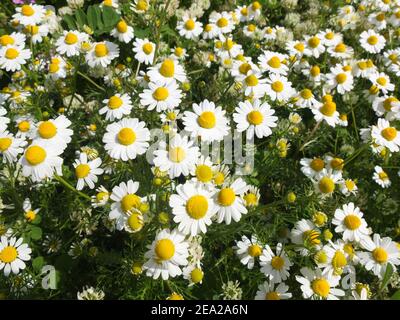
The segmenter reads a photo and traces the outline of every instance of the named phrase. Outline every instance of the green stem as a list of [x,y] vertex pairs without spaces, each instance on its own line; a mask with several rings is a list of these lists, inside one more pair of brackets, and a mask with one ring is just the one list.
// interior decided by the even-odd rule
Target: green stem
[[55,174],[55,179],[57,180],[66,187],[72,191],[76,193],[82,197],[88,200],[91,200],[91,198],[87,195],[79,191],[69,183],[60,176],[56,175]]
[[97,88],[104,92],[106,92],[106,90],[102,87],[99,85],[89,77],[82,73],[83,72],[77,71],[77,74],[84,78],[93,85]]

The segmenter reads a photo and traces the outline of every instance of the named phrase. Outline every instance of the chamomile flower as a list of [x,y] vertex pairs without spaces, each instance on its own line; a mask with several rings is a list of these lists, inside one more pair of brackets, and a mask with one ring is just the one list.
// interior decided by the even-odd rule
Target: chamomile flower
[[89,66],[93,68],[93,67],[100,66],[105,67],[110,64],[113,60],[119,56],[119,49],[118,45],[108,41],[94,43],[91,50],[87,53],[85,59]]
[[382,97],[376,97],[373,102],[372,106],[377,116],[380,117],[385,116],[385,120],[391,121],[396,119],[400,119],[400,101],[394,96],[384,96]]
[[286,55],[271,51],[263,51],[263,53],[258,57],[258,61],[260,68],[263,72],[267,72],[274,73],[282,75],[287,75],[288,69],[287,65],[285,64],[288,58]]
[[117,9],[118,9],[119,5],[119,0],[103,0],[101,4],[99,5],[102,7],[106,6],[107,7],[111,7]]
[[389,77],[389,76],[384,73],[375,73],[370,76],[370,80],[375,87],[386,95],[390,91],[394,91],[395,87],[395,86],[391,81]]
[[184,82],[186,79],[186,74],[184,69],[178,60],[167,58],[162,62],[153,67],[149,67],[148,75],[151,81],[152,82],[160,84],[167,84],[172,81],[175,80],[179,82]]
[[145,223],[145,218],[142,213],[138,210],[134,208],[133,207],[130,211],[126,212],[127,216],[127,218],[124,225],[124,230],[130,233],[135,233],[141,231]]
[[118,120],[125,116],[130,114],[132,109],[132,104],[130,96],[127,94],[118,94],[118,93],[107,99],[103,100],[103,103],[107,106],[105,106],[99,110],[99,114],[103,115],[104,113],[106,119],[111,121]]
[[182,93],[177,84],[175,80],[172,80],[166,84],[156,83],[150,82],[148,85],[149,89],[145,89],[139,96],[141,99],[140,101],[141,105],[146,106],[149,111],[156,109],[157,113],[168,109],[172,109],[176,107],[181,103]]
[[276,247],[276,255],[267,244],[264,248],[260,259],[261,272],[268,277],[271,283],[279,283],[286,280],[289,275],[289,270],[293,263],[289,259],[283,248],[282,244],[278,243]]
[[270,74],[268,79],[267,77],[266,82],[266,93],[270,98],[273,101],[277,101],[275,100],[287,102],[295,93],[295,91],[292,87],[292,83],[288,81],[288,79],[284,77],[277,74]]
[[216,38],[219,34],[219,28],[216,27],[215,24],[213,24],[209,23],[204,26],[204,31],[203,29],[202,37],[207,40],[208,39],[212,39]]
[[227,12],[225,11],[220,13],[216,12],[210,16],[210,23],[212,23],[216,28],[219,34],[226,34],[231,32],[234,28],[235,27],[233,22],[232,20],[232,16]]
[[327,79],[327,85],[329,89],[336,89],[338,93],[343,95],[343,94],[352,90],[353,88],[353,77],[351,73],[351,70],[344,70],[345,68],[340,65],[337,65],[333,68],[332,68],[330,73],[326,75]]
[[177,29],[179,33],[179,35],[187,39],[191,39],[193,40],[198,38],[198,37],[202,32],[202,23],[196,20],[196,18],[188,16],[189,15],[184,15],[181,21],[179,21],[177,25]]
[[52,57],[48,66],[48,73],[50,78],[54,80],[62,79],[66,77],[67,73],[67,64],[64,60],[64,59],[59,56],[54,56],[56,57]]
[[[313,222],[307,219],[302,219],[296,222],[294,228],[291,230],[290,235],[291,241],[295,244],[304,245],[310,247],[318,248],[321,242],[320,237],[320,232]],[[300,250],[302,255],[306,255],[309,251],[305,248]]]
[[384,47],[385,47],[386,41],[384,37],[378,33],[377,33],[373,30],[367,30],[369,31],[365,31],[360,34],[360,43],[362,48],[366,51],[370,53],[377,53],[381,52]]
[[185,111],[182,118],[186,131],[191,132],[193,137],[200,137],[202,141],[208,142],[217,141],[221,141],[229,132],[228,120],[225,114],[226,113],[220,106],[216,107],[213,101],[204,100],[198,104],[194,103],[192,106],[194,112],[190,111]]
[[64,55],[64,54],[68,57],[76,56],[80,54],[81,44],[89,41],[89,36],[85,33],[80,32],[75,30],[71,30],[69,31],[63,31],[63,36],[59,37],[55,44],[57,53]]
[[365,266],[366,270],[371,271],[377,276],[381,279],[383,279],[388,265],[391,264],[394,269],[400,264],[400,254],[399,249],[395,242],[391,238],[387,237],[381,238],[379,234],[374,234],[372,239],[368,237],[362,240],[361,243],[362,247],[369,251],[367,252],[359,252],[360,260],[361,264]]
[[101,185],[100,187],[96,189],[96,195],[93,195],[91,198],[92,206],[95,208],[101,207],[106,205],[110,197],[110,193],[108,191],[105,187]]
[[261,75],[258,73],[256,73],[251,70],[249,70],[243,80],[243,84],[244,94],[247,96],[254,98],[262,98],[265,94],[267,89],[265,83],[266,85],[266,79],[261,78]]
[[317,299],[338,300],[338,297],[341,297],[345,295],[344,290],[334,288],[339,284],[339,278],[331,275],[327,272],[323,272],[318,268],[313,270],[304,266],[300,271],[303,276],[296,276],[296,280],[301,284],[301,288],[304,299]]
[[368,59],[364,59],[356,61],[355,62],[352,66],[352,72],[355,77],[361,77],[367,79],[373,74],[377,73],[377,68],[374,64],[372,60]]
[[156,46],[155,43],[150,42],[147,38],[143,39],[137,38],[136,39],[133,45],[133,51],[135,54],[135,59],[142,63],[147,64],[145,65],[151,64],[153,63],[155,50]]
[[14,163],[17,159],[18,155],[24,151],[23,147],[28,143],[22,138],[19,138],[15,137],[10,133],[7,131],[2,131],[4,132],[0,132],[0,154],[3,158],[3,162]]
[[396,128],[390,125],[390,124],[387,120],[380,118],[378,121],[377,125],[373,125],[371,131],[371,136],[376,143],[387,148],[392,152],[398,152],[400,145],[400,134]]
[[242,197],[245,203],[246,207],[254,207],[258,206],[260,198],[260,192],[259,188],[256,187],[251,185],[248,189],[243,195]]
[[221,189],[216,192],[214,196],[216,208],[218,209],[217,214],[217,222],[220,223],[224,222],[229,225],[232,219],[236,222],[240,220],[242,215],[247,213],[247,209],[241,196],[247,191],[248,187],[244,180],[237,178],[233,182],[224,184]]
[[336,108],[336,103],[332,100],[331,96],[325,96],[325,97],[322,104],[316,107],[314,107],[310,110],[313,112],[315,120],[318,122],[322,121],[326,121],[327,124],[332,127],[335,127],[336,125],[339,121],[339,113]]
[[17,71],[21,69],[22,65],[26,64],[26,61],[31,58],[31,51],[28,49],[24,49],[20,47],[9,45],[11,46],[2,47],[0,50],[0,68],[12,72]]
[[358,188],[355,181],[351,179],[344,179],[340,184],[340,189],[341,191],[345,196],[356,195],[358,191]]
[[35,220],[40,209],[33,209],[32,206],[31,202],[29,198],[26,198],[23,203],[23,205],[24,217],[25,217],[27,221],[31,222]]
[[242,82],[246,77],[249,73],[249,71],[258,74],[260,71],[257,65],[256,65],[252,62],[250,58],[243,57],[245,58],[241,59],[235,60],[233,62],[232,68],[230,71],[232,76],[238,81]]
[[149,1],[147,0],[133,0],[135,1],[130,4],[131,11],[132,9],[134,12],[142,14],[147,12],[147,11],[149,7]]
[[189,264],[187,267],[183,268],[183,278],[189,281],[189,287],[190,287],[196,284],[202,284],[203,276],[204,278],[204,273],[201,267],[200,267],[195,264]]
[[255,297],[255,300],[283,300],[292,298],[292,293],[288,292],[289,288],[285,283],[279,283],[276,287],[276,283],[266,281],[258,286],[258,290]]
[[19,274],[20,270],[24,270],[26,266],[25,262],[31,259],[30,253],[32,252],[27,243],[23,243],[23,238],[18,239],[14,237],[8,238],[2,235],[0,243],[0,270],[3,270],[5,276],[8,277],[11,272],[16,275]]
[[177,194],[171,195],[169,202],[169,204],[172,209],[172,213],[174,216],[174,222],[178,223],[178,230],[184,234],[194,236],[200,233],[206,233],[207,227],[212,223],[211,219],[216,211],[212,197],[215,192],[211,192],[202,186],[192,181],[189,181],[184,184],[176,187]]
[[252,139],[255,134],[259,138],[267,137],[273,133],[271,129],[277,126],[278,117],[274,116],[275,110],[271,108],[267,102],[262,103],[257,99],[252,103],[246,100],[245,102],[239,102],[239,106],[235,108],[235,112],[233,115],[233,119],[237,124],[237,128],[238,132],[246,131],[248,139]]
[[27,25],[25,28],[25,32],[29,35],[32,42],[33,43],[40,43],[44,40],[42,39],[47,36],[49,32],[49,29],[47,25],[45,24],[41,24],[43,25]]
[[157,279],[161,276],[163,280],[167,280],[170,277],[175,277],[181,275],[182,273],[181,267],[187,265],[188,251],[189,244],[185,240],[185,236],[176,230],[171,231],[168,229],[164,229],[157,234],[155,239],[152,244],[148,246],[148,250],[145,255],[147,262],[143,265],[143,269],[146,271],[146,275],[152,277],[153,279]]
[[13,15],[13,18],[19,22],[21,24],[25,26],[29,25],[33,25],[40,24],[45,15],[45,9],[43,6],[34,4],[25,4],[20,7],[16,7],[15,11],[17,12]]
[[383,188],[388,188],[390,185],[391,187],[391,181],[387,173],[379,166],[375,166],[374,169],[373,180],[379,185]]
[[298,95],[295,99],[296,99],[295,105],[300,108],[312,108],[320,106],[321,104],[315,97],[311,89],[306,88],[302,90],[301,90]]
[[45,143],[50,145],[54,145],[63,150],[66,148],[67,144],[71,141],[71,137],[74,132],[69,128],[72,123],[68,118],[63,115],[57,116],[57,118],[39,122],[37,125],[37,129],[33,137],[36,142]]
[[366,222],[363,218],[363,214],[358,207],[355,206],[351,201],[350,203],[346,204],[345,203],[341,209],[336,209],[334,216],[332,220],[332,224],[336,225],[335,232],[339,233],[343,233],[342,240],[349,241],[354,241],[359,242],[363,239],[369,236],[370,232]]
[[304,42],[300,41],[288,41],[286,44],[286,49],[291,57],[299,58],[303,56],[305,48],[305,46]]
[[323,42],[320,37],[316,35],[314,36],[306,36],[305,38],[306,46],[304,50],[304,55],[309,56],[316,58],[320,58],[319,57],[325,50],[325,46],[324,48]]
[[263,245],[258,241],[256,236],[252,235],[250,239],[248,237],[244,236],[241,237],[241,240],[237,241],[235,246],[233,248],[235,251],[242,264],[247,266],[248,269],[253,269],[256,260],[258,260],[262,253],[263,249]]
[[76,189],[81,191],[86,183],[90,189],[93,189],[98,180],[97,176],[102,174],[104,171],[103,169],[99,168],[102,162],[100,158],[97,158],[93,160],[89,161],[85,152],[81,152],[79,158],[80,159],[76,159],[73,165],[75,169],[75,174],[78,180]]
[[1,36],[0,37],[0,48],[10,46],[15,46],[23,48],[25,45],[26,40],[26,36],[23,34],[19,32],[13,32],[10,34],[5,34]]
[[337,33],[330,29],[326,29],[325,31],[321,31],[318,35],[318,36],[326,47],[333,47],[337,45],[343,41],[343,37],[342,34]]
[[154,164],[159,167],[161,171],[168,171],[170,178],[178,177],[182,174],[185,176],[190,175],[189,174],[194,168],[199,155],[199,148],[193,145],[193,141],[190,141],[187,136],[181,136],[180,134],[176,134],[169,142],[168,149],[165,145],[161,145],[159,149],[154,152]]
[[112,36],[120,41],[125,43],[129,43],[134,37],[134,34],[133,27],[129,26],[125,20],[121,19],[116,25],[114,29],[111,32],[111,36]]
[[323,169],[318,176],[315,177],[313,181],[314,181],[314,187],[316,192],[321,194],[324,196],[332,195],[336,188],[336,184],[337,184],[342,180],[342,176],[340,172],[331,170]]
[[120,159],[123,161],[127,161],[131,159],[135,159],[138,155],[144,154],[149,146],[150,131],[145,127],[146,123],[136,118],[124,118],[118,122],[107,125],[106,132],[103,137],[104,148],[113,159]]
[[55,173],[58,175],[62,175],[61,167],[64,160],[59,156],[62,152],[62,149],[54,145],[50,145],[44,141],[38,141],[33,143],[25,149],[24,155],[20,158],[19,162],[22,166],[22,174],[26,177],[30,177],[33,182],[37,182],[42,180],[46,178],[51,178]]
[[343,273],[354,272],[354,270],[349,264],[350,260],[349,255],[346,251],[346,244],[343,240],[339,240],[334,243],[331,241],[324,246],[320,253],[323,252],[326,258],[319,260],[326,260],[324,261],[316,261],[319,267],[324,269],[322,270],[330,275],[335,276],[341,276]]
[[301,166],[301,170],[305,176],[306,175],[309,178],[313,178],[320,174],[324,168],[326,168],[327,163],[326,165],[325,160],[318,157],[314,157],[313,159],[309,158],[302,158],[300,162]]

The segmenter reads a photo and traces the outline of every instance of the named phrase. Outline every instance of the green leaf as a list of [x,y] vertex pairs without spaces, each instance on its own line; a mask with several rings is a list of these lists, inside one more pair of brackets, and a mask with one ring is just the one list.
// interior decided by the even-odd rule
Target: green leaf
[[[89,27],[93,30],[95,30],[97,26],[97,11],[95,10],[95,6],[89,6],[87,12],[87,18]],[[100,16],[99,19],[101,19]]]
[[134,31],[135,37],[142,38],[148,37],[150,33],[150,30],[148,29],[143,29],[135,28]]
[[394,271],[392,265],[389,263],[388,262],[386,269],[384,277],[382,281],[382,283],[380,289],[381,292],[385,289],[389,282],[391,277],[392,276]]
[[32,226],[31,228],[30,235],[33,240],[38,240],[42,238],[42,230],[41,228],[36,226]]
[[400,290],[397,290],[391,297],[392,300],[400,300]]
[[33,259],[32,264],[33,268],[36,272],[40,272],[41,271],[43,266],[45,263],[44,257],[40,256]]
[[63,21],[65,22],[68,27],[69,30],[73,30],[78,28],[76,27],[74,19],[72,15],[64,15],[63,17]]
[[120,19],[120,15],[116,13],[116,12],[113,8],[105,6],[103,9],[102,16],[105,28],[106,27],[113,27],[118,23]]
[[81,9],[79,9],[75,11],[75,15],[77,23],[78,26],[82,29],[84,25],[87,25],[87,18],[85,12]]
[[160,30],[161,33],[164,34],[171,36],[175,38],[179,37],[178,36],[177,32],[171,28],[167,25],[164,25]]
[[38,225],[41,221],[42,220],[40,215],[36,215],[35,219],[31,222],[33,225]]
[[104,26],[102,19],[102,14],[101,9],[97,6],[92,7],[94,8],[96,20],[97,29],[101,30]]

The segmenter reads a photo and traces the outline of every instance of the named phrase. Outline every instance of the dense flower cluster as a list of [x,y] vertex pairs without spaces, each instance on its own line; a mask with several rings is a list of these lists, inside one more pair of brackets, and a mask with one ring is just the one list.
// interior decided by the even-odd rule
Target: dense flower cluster
[[[140,299],[301,299],[379,299],[399,296],[400,234],[399,204],[400,198],[400,102],[397,98],[400,72],[400,0],[317,1],[313,0],[256,1],[233,6],[232,1],[206,1],[111,0],[19,1],[4,5],[0,38],[0,160],[0,237],[0,294],[13,297],[100,299],[109,298]],[[50,269],[50,287],[44,287],[41,279],[46,273]]]

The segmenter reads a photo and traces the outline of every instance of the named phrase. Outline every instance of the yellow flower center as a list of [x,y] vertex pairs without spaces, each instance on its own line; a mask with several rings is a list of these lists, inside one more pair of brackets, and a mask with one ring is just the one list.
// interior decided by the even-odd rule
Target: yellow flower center
[[199,268],[194,268],[191,272],[191,279],[193,283],[200,283],[202,280],[204,275],[203,271]]
[[256,30],[256,26],[254,24],[250,24],[247,26],[247,30],[250,32],[254,32]]
[[282,269],[284,266],[285,262],[283,258],[279,256],[274,256],[271,261],[271,266],[276,270],[282,270]]
[[169,95],[169,92],[167,88],[163,87],[159,87],[154,91],[152,95],[155,100],[159,101],[163,101],[167,99]]
[[17,49],[11,48],[9,48],[6,50],[5,57],[10,60],[16,59],[19,55],[19,53]]
[[388,254],[385,249],[382,248],[382,247],[378,247],[372,251],[372,255],[375,261],[381,264],[387,262],[388,258]]
[[330,285],[328,281],[326,279],[320,278],[321,279],[316,279],[312,281],[311,286],[312,289],[315,294],[318,295],[323,298],[327,298],[329,294],[330,290]]
[[12,143],[12,139],[11,138],[3,137],[5,138],[0,138],[0,151],[2,152],[6,151],[10,147]]
[[272,90],[276,92],[282,92],[284,88],[284,86],[282,82],[280,81],[276,81],[271,84],[271,86]]
[[309,89],[303,89],[300,94],[303,99],[307,100],[311,98],[312,98],[313,95],[311,90]]
[[43,162],[45,159],[47,155],[46,151],[41,147],[39,146],[31,146],[26,150],[25,157],[29,164],[33,165],[37,165]]
[[341,73],[336,75],[336,80],[338,84],[343,84],[347,79],[347,75],[345,73]]
[[262,252],[262,248],[258,245],[257,244],[253,244],[248,247],[248,253],[252,258],[260,256]]
[[261,112],[257,110],[253,110],[247,114],[247,119],[250,124],[255,125],[260,125],[263,121],[263,116]]
[[330,163],[332,168],[336,170],[342,170],[344,165],[344,160],[340,158],[333,158]]
[[383,13],[379,13],[376,17],[377,21],[381,22],[384,21],[385,17],[385,13],[381,12]]
[[280,68],[281,64],[281,62],[279,58],[275,56],[274,56],[267,62],[270,67],[276,69]]
[[69,45],[72,45],[77,43],[78,41],[78,37],[74,33],[70,32],[65,36],[64,42]]
[[308,41],[308,45],[312,48],[316,48],[318,47],[320,43],[320,39],[319,38],[315,36],[315,37],[310,38]]
[[398,99],[394,97],[390,97],[386,99],[385,99],[383,103],[383,106],[385,110],[389,112],[390,110],[391,112],[392,107],[392,103],[394,102],[398,102]]
[[103,57],[107,55],[108,53],[109,52],[107,47],[106,44],[102,43],[100,43],[95,46],[95,53],[96,57]]
[[18,253],[15,247],[10,246],[6,246],[0,253],[0,261],[4,263],[11,263],[17,259]]
[[130,228],[134,231],[138,231],[143,228],[144,223],[141,214],[137,213],[134,213],[130,215],[127,221],[128,224]]
[[265,298],[267,300],[280,300],[280,294],[274,291],[270,291],[272,292],[267,292]]
[[386,128],[381,131],[381,135],[387,140],[390,141],[394,140],[397,136],[397,130],[393,127],[390,127]]
[[334,268],[335,269],[340,269],[346,266],[347,264],[347,260],[343,252],[339,250],[337,250],[334,255],[332,259],[332,265]]
[[128,25],[127,24],[124,20],[120,20],[117,25],[116,27],[119,33],[126,33],[128,29]]
[[32,16],[35,12],[33,8],[31,6],[27,5],[23,5],[21,9],[21,11],[22,15],[27,16]]
[[302,52],[303,52],[305,48],[304,44],[300,42],[301,43],[297,43],[294,47],[297,51]]
[[136,135],[134,131],[130,128],[124,128],[120,130],[117,136],[118,142],[123,145],[127,146],[133,144],[136,140]]
[[228,51],[232,49],[233,45],[235,44],[234,41],[233,41],[230,39],[225,39],[227,40],[223,43],[224,49]]
[[153,45],[151,43],[147,43],[142,46],[143,52],[147,55],[151,54],[153,50]]
[[49,72],[51,73],[55,73],[59,71],[60,67],[58,63],[51,63],[49,66]]
[[204,29],[206,33],[207,32],[210,32],[212,29],[212,25],[211,24],[207,24]]
[[195,21],[192,19],[188,19],[185,23],[185,29],[191,31],[189,30],[193,30],[195,27]]
[[123,102],[121,98],[117,96],[111,96],[108,102],[108,107],[113,110],[116,109],[120,108],[122,106]]
[[252,74],[248,76],[247,76],[245,80],[247,86],[256,86],[258,84],[258,80],[256,76]]
[[372,46],[376,45],[378,42],[378,37],[376,36],[369,36],[367,40],[368,43]]
[[375,95],[379,93],[379,88],[377,86],[373,85],[372,85],[369,90],[369,92],[371,95]]
[[139,208],[139,207],[141,203],[140,197],[134,194],[128,194],[124,196],[121,201],[121,208],[122,208],[124,212],[130,211],[133,208]]
[[176,47],[174,51],[175,55],[179,57],[180,57],[182,56],[184,52],[183,48],[179,47]]
[[334,115],[334,114],[336,111],[336,103],[335,103],[331,101],[327,101],[329,102],[325,102],[321,108],[319,109],[322,114],[329,117]]
[[166,77],[170,78],[174,76],[175,67],[172,59],[165,59],[163,63],[161,65],[159,70],[160,74]]
[[30,222],[34,221],[36,217],[36,213],[34,211],[30,210],[24,213],[26,214],[24,215],[26,219]]
[[90,171],[90,166],[87,164],[79,164],[75,169],[75,173],[78,179],[81,179],[87,177]]
[[235,192],[230,188],[225,188],[221,190],[220,191],[218,194],[218,201],[220,205],[225,206],[229,206],[233,204],[236,198]]
[[202,165],[198,165],[196,168],[196,176],[198,180],[204,183],[211,181],[211,180],[213,177],[212,169],[208,166],[203,164]]
[[239,68],[239,72],[244,75],[246,75],[248,72],[249,70],[250,72],[251,68],[250,64],[249,64],[245,62],[246,63],[241,64]]
[[388,178],[388,176],[386,172],[383,171],[378,174],[378,175],[381,180],[387,180]]
[[334,33],[332,32],[328,32],[327,34],[326,32],[325,38],[328,40],[332,40],[334,37]]
[[98,192],[96,195],[96,201],[99,203],[106,199],[108,196],[109,195],[108,192]]
[[335,184],[333,180],[331,178],[327,177],[323,177],[319,182],[318,185],[321,192],[326,194],[331,193],[333,192],[335,188]]
[[112,0],[104,0],[103,3],[105,6],[112,6]]
[[35,25],[30,25],[26,27],[25,30],[26,32],[32,34],[30,35],[34,35],[38,34],[39,31],[39,27]]
[[320,75],[320,70],[319,66],[313,66],[310,70],[310,74],[314,77],[318,77],[316,76]]
[[321,250],[319,251],[315,254],[314,259],[317,262],[315,263],[319,263],[321,264],[326,263],[328,258],[325,251]]
[[387,84],[387,79],[384,77],[378,77],[376,81],[379,85],[384,86]]
[[322,170],[325,166],[325,162],[321,159],[320,158],[316,158],[311,161],[310,166],[313,170],[318,172]]
[[260,8],[261,10],[261,4],[257,1],[256,1],[252,3],[252,9],[255,11],[259,10]]
[[205,111],[199,116],[197,120],[199,125],[203,128],[210,129],[215,127],[216,122],[216,118],[214,113],[210,111]]
[[18,123],[18,127],[19,131],[24,132],[25,132],[29,131],[30,127],[30,125],[29,121],[24,120]]
[[186,157],[186,153],[184,149],[180,147],[174,147],[176,148],[171,148],[169,151],[169,160],[173,162],[178,163],[182,162]]
[[348,180],[345,180],[345,184],[348,190],[351,191],[354,189],[355,185],[354,181],[350,179],[346,179]]
[[342,43],[338,44],[335,48],[335,52],[342,53],[346,52],[346,45]]
[[252,193],[249,193],[247,194],[243,197],[245,201],[247,206],[256,206],[258,203],[258,198],[256,194]]
[[214,178],[214,183],[218,186],[223,184],[225,180],[225,177],[223,173],[221,172],[216,172],[214,175],[213,180]]
[[198,220],[202,218],[206,215],[208,208],[208,202],[205,196],[201,195],[196,195],[189,198],[186,204],[186,210],[188,215],[192,218]]
[[148,7],[148,5],[147,1],[143,0],[139,0],[137,3],[136,8],[138,11],[147,11]]
[[221,17],[219,20],[218,18],[217,25],[219,28],[223,28],[227,26],[228,26],[228,20],[225,18]]
[[14,44],[15,41],[14,40],[11,36],[7,35],[2,35],[4,36],[0,36],[0,45],[5,46]]
[[157,241],[155,248],[155,252],[160,261],[165,261],[170,259],[174,256],[175,250],[175,246],[173,242],[169,239],[162,239]]
[[41,123],[38,128],[38,132],[41,137],[45,139],[50,139],[54,137],[57,133],[57,127],[50,121],[45,121]]

